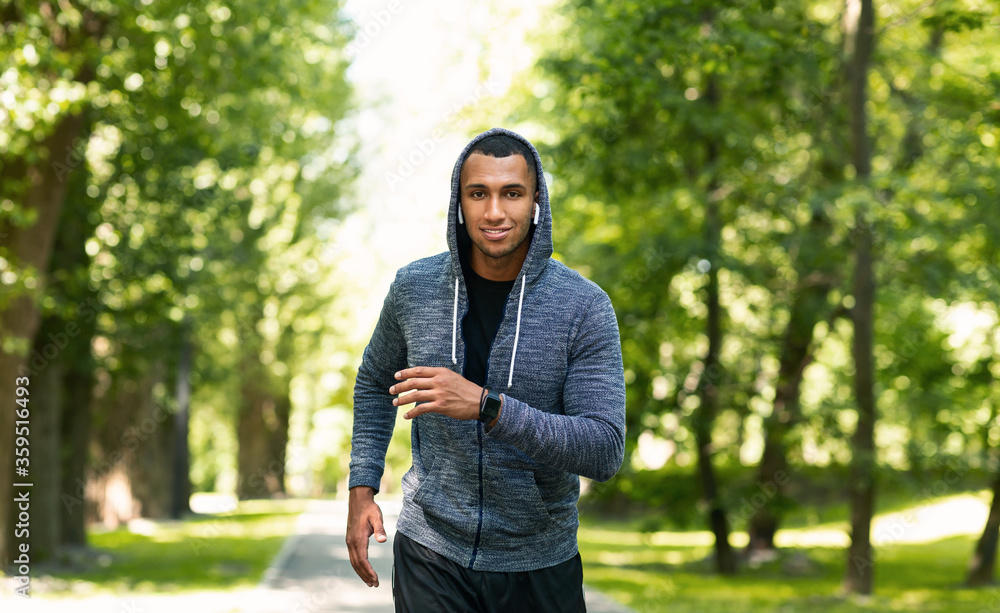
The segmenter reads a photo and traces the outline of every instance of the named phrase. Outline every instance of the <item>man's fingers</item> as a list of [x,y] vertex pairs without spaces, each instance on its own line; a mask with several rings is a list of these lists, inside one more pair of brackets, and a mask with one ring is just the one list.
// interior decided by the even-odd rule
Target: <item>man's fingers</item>
[[403,415],[404,419],[409,420],[428,412],[432,412],[436,407],[433,403],[428,402],[417,405],[412,409]]
[[390,394],[399,394],[418,389],[431,389],[434,385],[434,378],[411,378],[396,384],[389,388]]
[[378,577],[368,559],[367,552],[367,537],[363,546],[359,546],[355,543],[350,543],[348,548],[350,560],[353,568],[358,575],[365,583],[371,587],[378,587]]
[[420,366],[401,370],[394,375],[397,380],[405,380],[415,378],[425,378],[432,377],[440,371],[449,369],[441,367],[427,367]]
[[397,407],[413,403],[422,403],[431,402],[437,399],[436,394],[430,390],[416,390],[401,397],[393,399],[393,405]]
[[382,515],[380,509],[379,510],[378,514],[372,518],[371,525],[376,540],[381,543],[386,541],[387,539],[386,533],[384,527]]
[[379,583],[377,574],[374,570],[369,561],[366,558],[363,562],[364,567],[369,578],[366,582],[371,587],[378,587]]

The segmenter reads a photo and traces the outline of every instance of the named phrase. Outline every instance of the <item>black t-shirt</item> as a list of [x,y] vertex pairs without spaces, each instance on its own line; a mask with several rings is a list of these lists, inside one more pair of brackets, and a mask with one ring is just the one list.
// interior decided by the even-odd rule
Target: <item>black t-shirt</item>
[[495,281],[486,279],[476,274],[463,258],[462,266],[468,290],[469,308],[462,322],[462,328],[466,345],[465,378],[481,386],[485,386],[488,359],[491,346],[504,313],[507,298],[514,284],[514,280],[506,281]]

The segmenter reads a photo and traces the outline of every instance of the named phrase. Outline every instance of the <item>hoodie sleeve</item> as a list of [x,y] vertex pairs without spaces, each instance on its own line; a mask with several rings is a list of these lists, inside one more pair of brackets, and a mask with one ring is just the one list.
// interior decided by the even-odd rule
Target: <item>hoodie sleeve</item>
[[384,302],[380,316],[370,341],[363,354],[362,362],[358,370],[354,391],[354,415],[351,445],[349,488],[361,485],[371,487],[378,491],[384,468],[386,452],[391,438],[396,418],[397,408],[392,405],[392,396],[387,390],[395,382],[394,373],[406,366],[407,352],[405,341],[398,319],[395,304],[398,280],[398,274]]
[[540,463],[603,482],[615,475],[622,463],[624,456],[625,410],[625,385],[619,331],[614,310],[606,293],[598,292],[586,307],[571,344],[567,374],[563,390],[564,415],[540,411],[517,399],[504,395],[502,410],[496,425],[488,431],[488,435],[509,443]]

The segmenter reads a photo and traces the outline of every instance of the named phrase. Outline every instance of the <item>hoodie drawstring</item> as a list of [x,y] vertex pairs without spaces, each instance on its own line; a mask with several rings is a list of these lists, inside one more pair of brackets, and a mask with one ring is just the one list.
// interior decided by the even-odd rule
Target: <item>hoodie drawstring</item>
[[457,364],[456,350],[457,338],[457,316],[459,292],[459,282],[456,275],[455,282],[455,292],[453,316],[453,328],[452,351],[452,357],[453,365]]
[[[524,294],[526,281],[526,276],[523,276],[518,305],[514,344],[512,352],[510,368],[507,386],[508,388],[512,386],[514,367],[518,343]],[[455,294],[453,312],[452,363],[457,365],[457,355],[456,351],[457,343],[457,320],[458,306],[459,286],[458,279],[456,276],[455,283]]]
[[519,338],[519,331],[521,319],[521,312],[523,303],[526,275],[522,276],[522,284],[518,306],[518,311],[516,324],[514,344],[512,353],[509,376],[507,386],[509,389],[512,385],[513,374],[516,354]]

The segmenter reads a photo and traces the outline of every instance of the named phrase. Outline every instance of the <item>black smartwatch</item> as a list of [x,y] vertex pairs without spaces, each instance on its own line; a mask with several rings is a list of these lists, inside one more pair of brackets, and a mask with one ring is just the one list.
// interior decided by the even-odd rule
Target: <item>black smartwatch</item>
[[484,397],[480,407],[478,421],[488,425],[498,416],[502,402],[500,395],[493,391],[491,391]]

